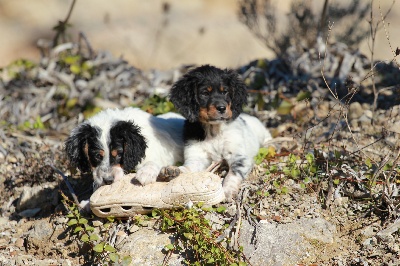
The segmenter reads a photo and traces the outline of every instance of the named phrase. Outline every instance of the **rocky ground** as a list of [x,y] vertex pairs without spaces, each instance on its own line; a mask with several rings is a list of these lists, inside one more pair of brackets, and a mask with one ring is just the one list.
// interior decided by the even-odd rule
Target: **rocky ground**
[[[224,215],[213,211],[208,216],[214,225],[226,223],[235,224],[224,238],[231,239],[233,249],[242,246],[247,263],[253,265],[400,265],[399,202],[398,187],[400,182],[399,149],[400,120],[399,69],[396,64],[376,63],[374,80],[371,78],[370,63],[364,56],[352,51],[342,44],[331,44],[327,53],[322,59],[318,55],[324,45],[317,43],[315,47],[300,54],[289,50],[287,58],[254,61],[238,69],[249,88],[249,104],[245,111],[259,117],[279,141],[272,143],[265,153],[257,158],[257,164],[248,180],[244,183],[236,203],[226,205],[227,211]],[[89,265],[93,263],[92,251],[75,236],[68,225],[68,202],[62,196],[70,197],[66,184],[50,165],[55,166],[65,174],[80,199],[90,196],[90,178],[70,169],[63,153],[63,142],[73,127],[100,109],[136,105],[154,114],[162,113],[174,109],[165,99],[171,84],[191,67],[186,66],[168,71],[142,71],[106,52],[95,52],[87,42],[62,44],[52,49],[43,46],[40,62],[19,61],[0,70],[0,201],[1,205],[0,232],[0,265]],[[156,219],[145,216],[114,222],[104,232],[105,219],[86,216],[97,233],[105,235],[106,241],[115,247],[119,253],[131,256],[133,265],[174,265],[180,265],[187,254],[166,252],[165,246],[173,241],[173,233],[161,233]]]

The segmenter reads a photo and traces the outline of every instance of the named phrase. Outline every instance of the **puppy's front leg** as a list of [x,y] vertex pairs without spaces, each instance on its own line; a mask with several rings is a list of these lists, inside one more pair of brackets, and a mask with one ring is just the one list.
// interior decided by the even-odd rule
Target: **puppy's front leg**
[[193,144],[185,148],[184,155],[184,165],[179,167],[175,166],[168,166],[163,168],[160,173],[161,177],[167,180],[176,177],[181,173],[193,172],[197,172],[206,170],[209,165],[210,165],[211,161],[207,154],[204,150],[199,148],[198,144]]
[[223,185],[226,201],[232,201],[237,195],[239,191],[242,182],[248,175],[252,169],[253,163],[252,158],[248,158],[248,156],[242,155],[234,155],[228,162],[230,169],[226,177],[224,178]]
[[148,161],[142,166],[138,169],[136,175],[136,179],[143,185],[151,184],[152,183],[156,182],[158,174],[160,173],[161,167],[156,163],[152,161]]

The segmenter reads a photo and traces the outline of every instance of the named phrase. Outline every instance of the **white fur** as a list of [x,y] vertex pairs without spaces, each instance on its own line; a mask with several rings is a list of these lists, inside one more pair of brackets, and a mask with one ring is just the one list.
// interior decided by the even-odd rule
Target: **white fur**
[[[102,129],[100,140],[105,149],[105,155],[101,164],[93,173],[95,180],[95,184],[101,185],[103,182],[100,169],[105,168],[110,169],[109,158],[110,129],[114,122],[119,121],[132,121],[141,129],[141,133],[146,140],[148,146],[145,153],[145,158],[141,161],[137,167],[136,179],[143,185],[155,182],[158,175],[162,167],[175,164],[183,161],[183,140],[182,133],[184,121],[183,117],[174,113],[169,113],[158,116],[154,116],[137,108],[133,108],[129,107],[124,109],[108,109],[101,112],[88,120],[87,123],[93,126],[97,126]],[[115,178],[121,177],[121,171],[114,169]]]
[[[206,125],[206,139],[202,141],[194,140],[189,140],[186,144],[184,155],[185,160],[184,165],[179,169],[183,172],[189,171],[193,172],[205,170],[213,161],[216,162],[225,159],[230,166],[230,170],[224,180],[223,185],[226,199],[229,200],[236,194],[242,181],[251,172],[253,165],[253,159],[262,144],[272,138],[269,132],[258,119],[249,115],[242,113],[238,118],[228,123],[210,124]],[[240,161],[242,166],[238,168],[243,175],[239,175],[231,170],[234,164]]]

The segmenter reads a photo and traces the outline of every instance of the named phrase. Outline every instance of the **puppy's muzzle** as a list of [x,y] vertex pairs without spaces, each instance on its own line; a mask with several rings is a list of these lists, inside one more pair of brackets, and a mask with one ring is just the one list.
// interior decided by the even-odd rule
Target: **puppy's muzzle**
[[122,177],[124,175],[124,171],[120,165],[116,165],[111,167],[100,167],[95,170],[93,174],[96,183],[100,185],[107,185],[111,184],[115,181]]
[[108,172],[103,179],[103,182],[107,185],[111,184],[116,181],[123,177],[124,173],[122,167],[118,165],[119,166],[114,166],[111,168],[111,172],[108,171]]

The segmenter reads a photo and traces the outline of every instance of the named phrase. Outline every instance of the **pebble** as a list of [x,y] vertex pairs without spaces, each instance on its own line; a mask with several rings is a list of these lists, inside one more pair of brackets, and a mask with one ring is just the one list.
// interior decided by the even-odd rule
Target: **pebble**
[[137,225],[132,225],[129,230],[130,233],[133,233],[139,230],[141,228]]
[[370,104],[366,103],[362,103],[361,105],[364,111],[365,110],[371,110],[371,108]]
[[356,119],[360,118],[364,111],[360,103],[358,102],[354,102],[350,104],[349,109],[349,118],[352,119]]
[[363,247],[366,248],[375,244],[372,238],[367,238],[362,244]]
[[17,163],[18,161],[16,157],[12,156],[8,155],[10,156],[7,156],[7,161],[10,163]]
[[15,242],[15,244],[16,246],[21,248],[24,247],[24,239],[22,238],[18,238]]
[[98,220],[94,220],[93,222],[93,226],[95,227],[99,227],[103,225],[103,222],[102,222]]
[[358,120],[358,121],[361,125],[362,126],[366,126],[371,124],[371,120],[372,116],[370,117],[369,117],[365,114],[363,114]]
[[367,109],[368,110],[364,110],[363,116],[364,115],[368,118],[372,119],[373,118],[373,114],[371,110]]
[[371,237],[375,235],[376,234],[374,226],[369,226],[365,228],[361,231],[361,234],[365,237]]
[[0,217],[0,226],[7,224],[9,221],[10,220],[6,217]]
[[384,234],[380,234],[382,235],[377,235],[377,238],[381,241],[385,243],[392,243],[396,240],[395,239],[392,235]]

